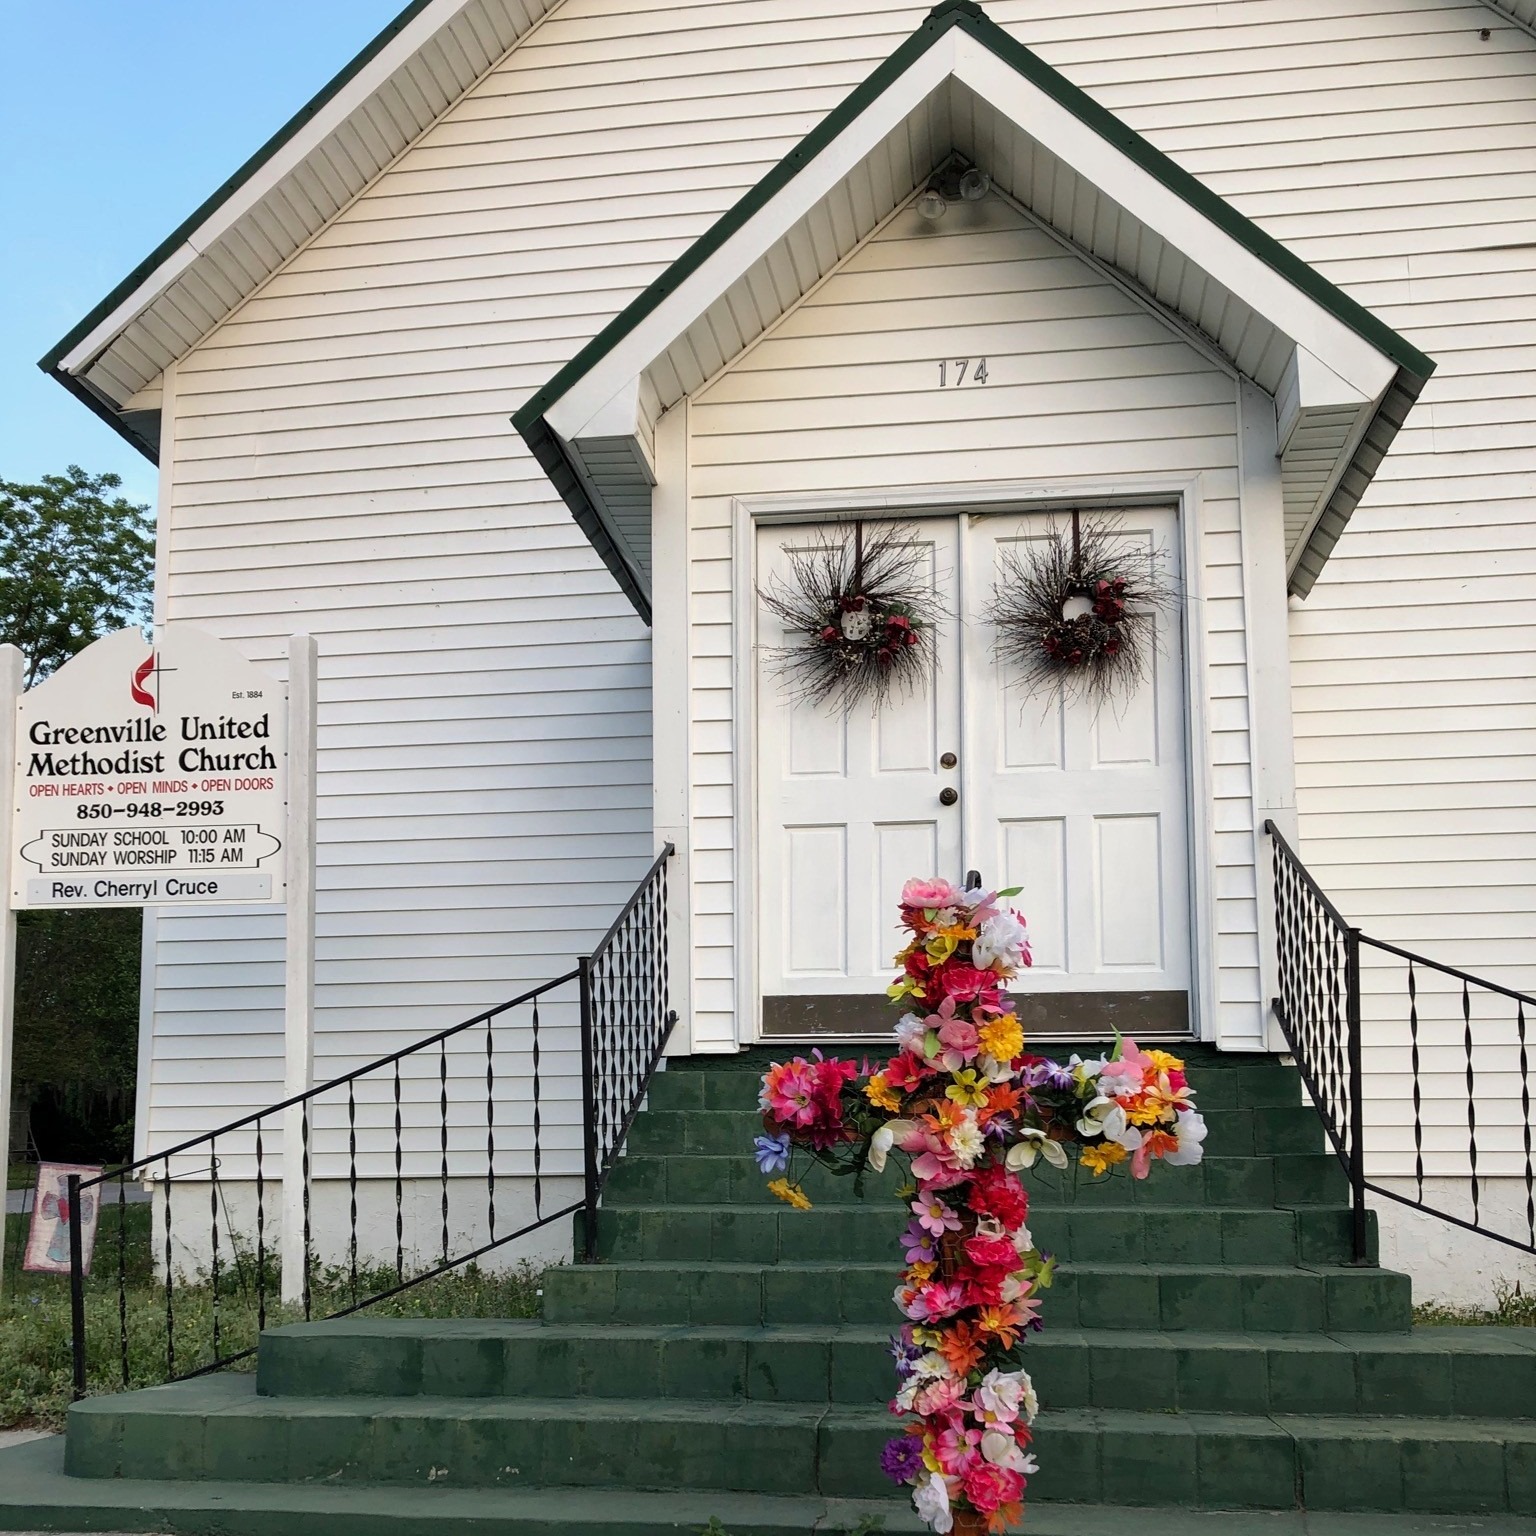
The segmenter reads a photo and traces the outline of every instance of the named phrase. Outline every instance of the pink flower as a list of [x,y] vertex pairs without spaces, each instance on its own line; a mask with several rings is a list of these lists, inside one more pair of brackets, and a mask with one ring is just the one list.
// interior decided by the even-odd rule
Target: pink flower
[[977,1463],[969,1468],[964,1476],[964,1491],[973,1506],[983,1514],[991,1514],[1004,1504],[1017,1503],[1023,1497],[1025,1481],[1021,1474],[978,1459]]
[[938,878],[926,879],[915,878],[907,881],[902,890],[900,901],[903,907],[925,909],[935,909],[965,905],[965,895],[947,881]]
[[947,1476],[963,1477],[974,1468],[982,1464],[980,1446],[981,1434],[980,1430],[964,1428],[963,1422],[951,1420],[950,1424],[938,1434],[935,1451],[942,1470]]
[[946,1232],[959,1230],[961,1226],[960,1216],[942,1201],[929,1193],[912,1202],[910,1207],[917,1219],[917,1226],[939,1238]]
[[935,1378],[914,1395],[913,1408],[916,1413],[925,1417],[950,1411],[959,1405],[965,1390],[965,1380],[952,1376]]
[[[976,1026],[967,1019],[952,1017],[944,1022],[938,1033],[941,1044],[946,1047],[945,1064],[949,1070],[954,1070],[968,1061],[973,1059],[979,1047],[979,1039]],[[956,1053],[960,1059],[951,1067],[949,1057],[951,1052]],[[954,1000],[947,998],[945,1002],[952,1005]]]
[[[927,1322],[940,1321],[963,1310],[966,1303],[963,1286],[942,1282],[928,1282],[912,1290],[898,1293],[898,1304],[909,1319],[915,1322]],[[959,1389],[957,1397],[963,1395],[965,1383],[957,1381]]]
[[762,1106],[778,1120],[799,1125],[810,1125],[817,1118],[817,1101],[821,1084],[816,1067],[803,1059],[797,1058],[787,1064],[773,1064],[764,1076]]
[[970,1002],[993,1008],[1000,1006],[1000,992],[999,979],[995,972],[980,970],[969,964],[951,962],[944,966],[939,974],[944,993],[958,1004]]

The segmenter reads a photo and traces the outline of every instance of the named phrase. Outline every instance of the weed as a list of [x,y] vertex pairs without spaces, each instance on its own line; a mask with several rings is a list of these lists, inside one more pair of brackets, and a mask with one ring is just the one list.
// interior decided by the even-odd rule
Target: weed
[[1429,1303],[1415,1307],[1414,1318],[1416,1323],[1423,1326],[1499,1326],[1536,1327],[1536,1295],[1525,1294],[1519,1281],[1511,1283],[1502,1277],[1494,1282],[1494,1305],[1490,1308],[1445,1306]]
[[[170,1358],[178,1375],[212,1361],[214,1318],[218,1318],[219,1352],[224,1357],[255,1347],[258,1309],[256,1265],[249,1255],[239,1255],[222,1270],[217,1290],[207,1281],[172,1288],[170,1353],[167,1348],[167,1299],[164,1284],[155,1278],[151,1256],[151,1206],[126,1207],[121,1249],[124,1290],[120,1314],[118,1210],[110,1206],[102,1211],[92,1273],[86,1283],[87,1382],[90,1393],[121,1391],[125,1372],[130,1388],[164,1382]],[[60,1428],[71,1397],[72,1369],[69,1282],[66,1276],[22,1274],[11,1257],[19,1248],[21,1217],[8,1221],[6,1289],[0,1300],[0,1427]],[[368,1309],[372,1314],[397,1317],[530,1317],[538,1315],[541,1272],[526,1264],[496,1274],[471,1265],[435,1278]],[[314,1276],[311,1311],[317,1319],[352,1305],[350,1275],[333,1267]],[[268,1327],[302,1319],[298,1311],[280,1306],[277,1268],[269,1259],[266,1283]],[[384,1290],[396,1283],[393,1267],[358,1274],[358,1296]],[[253,1357],[230,1368],[250,1371]]]

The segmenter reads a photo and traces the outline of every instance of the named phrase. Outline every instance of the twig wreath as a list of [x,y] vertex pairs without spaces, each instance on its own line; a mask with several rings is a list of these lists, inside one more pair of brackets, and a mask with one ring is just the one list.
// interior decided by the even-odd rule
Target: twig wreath
[[846,534],[819,533],[811,546],[788,551],[790,574],[759,590],[759,598],[794,640],[773,653],[777,669],[793,698],[814,704],[833,701],[846,712],[863,703],[877,708],[895,690],[909,691],[934,666],[936,625],[944,612],[925,569],[925,549],[899,526],[868,531],[861,520]]
[[1117,515],[1082,516],[1074,509],[1069,527],[1053,526],[1045,537],[1003,549],[990,614],[996,629],[995,653],[999,662],[1019,669],[1025,697],[1056,694],[1059,698],[1084,697],[1099,702],[1130,689],[1147,675],[1157,643],[1158,616],[1174,595],[1161,549],[1130,544],[1123,536],[1121,519]]

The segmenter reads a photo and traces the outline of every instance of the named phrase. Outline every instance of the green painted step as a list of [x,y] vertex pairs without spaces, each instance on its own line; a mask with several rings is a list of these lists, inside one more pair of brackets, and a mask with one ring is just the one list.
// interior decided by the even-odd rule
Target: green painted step
[[[636,1119],[627,1144],[631,1155],[689,1153],[737,1156],[750,1155],[754,1136],[763,1134],[762,1116],[755,1110],[663,1110],[652,1107]],[[1317,1111],[1305,1105],[1293,1105],[1213,1111],[1205,1115],[1209,1146],[1220,1149],[1223,1155],[1244,1156],[1289,1153],[1317,1153],[1324,1149],[1324,1137]]]
[[[1076,1167],[1062,1172],[1037,1164],[1025,1177],[1033,1209],[1055,1205],[1224,1206],[1255,1208],[1348,1204],[1348,1184],[1337,1158],[1323,1152],[1231,1157],[1208,1142],[1206,1159],[1195,1167],[1155,1169],[1155,1176],[1139,1182],[1122,1169],[1098,1179]],[[733,1155],[633,1153],[621,1157],[611,1171],[604,1195],[605,1205],[776,1205],[747,1147]],[[835,1175],[818,1164],[810,1164],[801,1182],[811,1201],[853,1201],[852,1179]],[[903,1177],[893,1162],[883,1175],[866,1179],[866,1200],[892,1199]]]
[[[463,1489],[381,1486],[75,1479],[64,1476],[60,1441],[44,1440],[0,1452],[0,1529],[16,1531],[172,1533],[176,1536],[695,1536],[714,1517],[734,1536],[832,1536],[853,1531],[865,1515],[878,1514],[892,1536],[915,1536],[926,1531],[903,1499],[851,1500],[684,1490],[661,1493],[597,1489]],[[1049,1503],[1032,1499],[1026,1521],[1032,1536],[1292,1536],[1536,1536],[1536,1519],[1507,1515],[1445,1517],[1405,1513],[1241,1512]]]
[[[758,1048],[729,1057],[696,1057],[674,1060],[652,1082],[647,1103],[650,1110],[755,1110],[761,1075],[769,1063],[805,1051],[805,1047],[789,1044],[773,1049]],[[1299,1105],[1303,1096],[1297,1070],[1274,1057],[1231,1058],[1186,1043],[1170,1048],[1183,1058],[1202,1113]],[[1041,1048],[1059,1059],[1068,1059],[1075,1049],[1082,1055],[1099,1055],[1104,1044],[1080,1045],[1053,1042]],[[894,1049],[892,1041],[875,1041],[863,1049],[846,1048],[847,1057],[881,1060]],[[832,1046],[828,1054],[837,1054],[840,1047]]]
[[[1074,1263],[1060,1271],[1046,1299],[1051,1326],[1271,1332],[1348,1331],[1406,1331],[1412,1322],[1409,1278],[1382,1269],[1329,1266],[1159,1266]],[[806,1261],[780,1264],[712,1263],[691,1269],[662,1261],[557,1267],[545,1276],[545,1317],[548,1322],[721,1324],[894,1323],[892,1264]]]
[[[74,1407],[65,1466],[72,1477],[388,1484],[419,1488],[580,1486],[663,1491],[671,1488],[876,1499],[889,1496],[877,1457],[893,1426],[884,1409],[836,1405],[650,1399],[418,1398],[275,1399],[258,1396],[249,1377],[223,1376]],[[1034,1440],[1043,1468],[1032,1483],[1039,1499],[1130,1504],[1142,1501],[1220,1509],[1287,1508],[1536,1514],[1536,1422],[1418,1417],[1239,1415],[1054,1409],[1040,1415]]]
[[[1330,1208],[1271,1209],[1151,1207],[1095,1205],[1080,1208],[1040,1206],[1032,1211],[1028,1226],[1039,1247],[1063,1260],[1229,1265],[1246,1263],[1347,1262],[1352,1254],[1349,1212]],[[888,1263],[894,1271],[900,1260],[899,1237],[910,1218],[905,1206],[894,1199],[821,1205],[807,1212],[781,1206],[609,1206],[598,1212],[598,1254],[602,1260],[670,1260],[693,1264],[713,1261],[770,1263],[816,1258]],[[585,1226],[577,1217],[577,1239]]]
[[[553,1325],[530,1321],[355,1318],[270,1330],[261,1340],[257,1390],[270,1396],[545,1396],[651,1397],[877,1404],[895,1390],[886,1325],[804,1325],[793,1328]],[[1536,1418],[1536,1329],[1418,1328],[1407,1334],[1219,1334],[1048,1328],[1028,1338],[1025,1360],[1047,1408],[1127,1408],[1144,1404],[1153,1381],[1167,1406],[1180,1412],[1411,1415],[1433,1404],[1437,1416]]]

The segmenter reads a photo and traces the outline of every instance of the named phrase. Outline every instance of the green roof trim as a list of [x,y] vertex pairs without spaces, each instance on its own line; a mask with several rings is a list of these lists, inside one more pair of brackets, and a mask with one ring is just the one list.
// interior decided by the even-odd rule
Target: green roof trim
[[303,127],[434,0],[413,0],[373,39],[233,173],[40,360],[38,366],[71,387],[71,382],[58,368],[60,360],[82,340],[234,192],[240,188],[276,154]]
[[1435,370],[1433,361],[1113,115],[987,17],[974,0],[941,0],[917,30],[744,196],[513,414],[512,423],[523,435],[585,374],[788,184],[902,74],[953,27],[963,30],[1297,288],[1421,383]]

